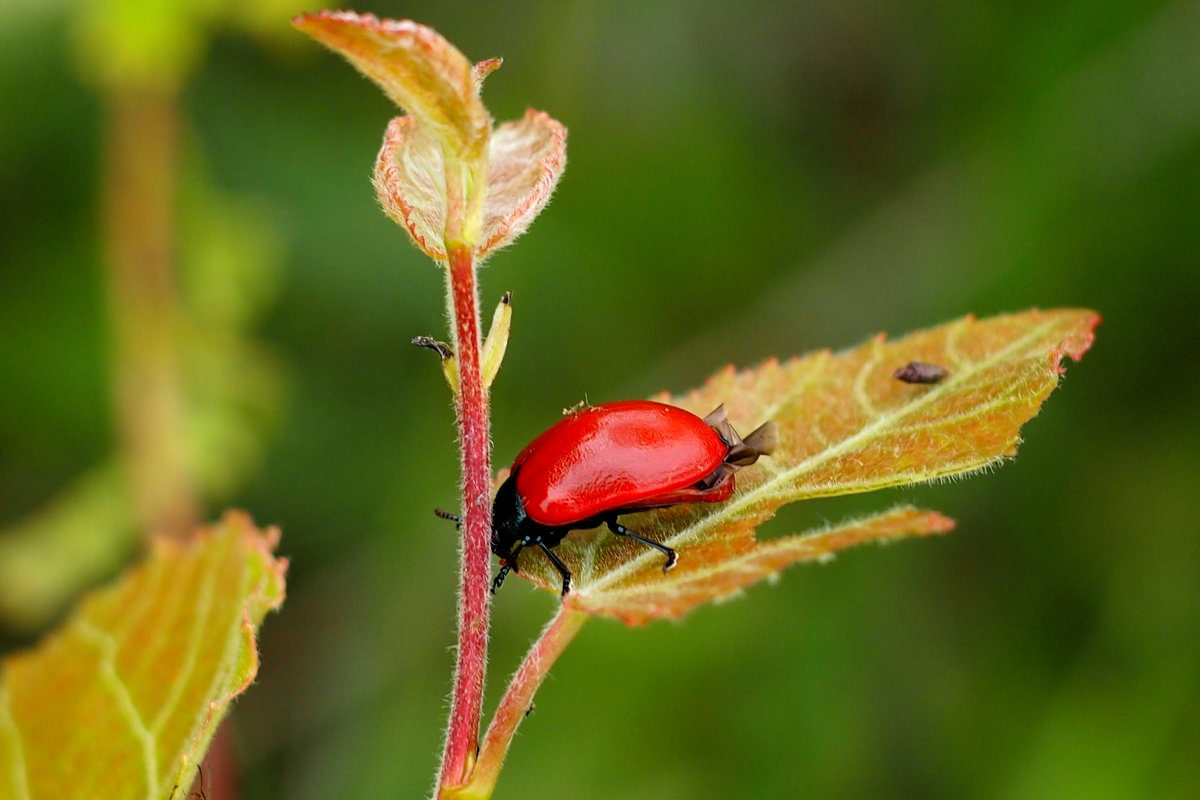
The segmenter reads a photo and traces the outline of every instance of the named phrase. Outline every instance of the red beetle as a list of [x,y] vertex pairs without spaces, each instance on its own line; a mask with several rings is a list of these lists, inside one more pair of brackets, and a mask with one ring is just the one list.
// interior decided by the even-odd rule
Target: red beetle
[[664,573],[676,564],[676,551],[625,528],[616,520],[623,513],[693,502],[718,502],[728,499],[734,491],[734,472],[774,449],[775,425],[769,421],[742,439],[726,419],[723,404],[703,419],[678,407],[650,401],[623,401],[589,407],[563,418],[535,439],[517,457],[493,502],[491,547],[502,565],[491,587],[495,593],[510,570],[518,571],[517,557],[526,546],[538,546],[562,576],[562,595],[570,590],[571,572],[552,550],[571,531],[605,525],[614,533],[634,539],[665,554]]

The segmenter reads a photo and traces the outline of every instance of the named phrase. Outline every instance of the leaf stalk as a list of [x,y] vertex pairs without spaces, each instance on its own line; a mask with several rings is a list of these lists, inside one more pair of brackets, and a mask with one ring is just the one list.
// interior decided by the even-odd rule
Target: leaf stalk
[[589,618],[588,614],[571,609],[564,603],[544,629],[513,676],[487,730],[469,784],[443,795],[443,800],[486,800],[491,797],[510,745],[519,726],[531,708],[534,697],[553,665]]

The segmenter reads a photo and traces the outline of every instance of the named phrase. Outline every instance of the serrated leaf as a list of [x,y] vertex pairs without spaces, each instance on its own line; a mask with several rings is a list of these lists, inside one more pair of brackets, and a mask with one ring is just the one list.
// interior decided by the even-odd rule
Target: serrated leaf
[[[815,533],[759,543],[753,531],[786,503],[932,480],[981,469],[1015,453],[1021,425],[1033,417],[1059,380],[1063,355],[1079,360],[1092,343],[1098,315],[1088,310],[1032,311],[980,320],[968,317],[890,342],[882,335],[857,348],[837,354],[821,351],[782,363],[772,360],[745,372],[727,368],[697,390],[677,398],[659,397],[701,415],[724,402],[730,421],[743,433],[770,419],[780,427],[776,452],[737,473],[737,492],[727,503],[683,505],[623,517],[623,525],[678,550],[678,566],[664,576],[662,555],[633,541],[598,531],[571,533],[556,551],[576,576],[566,604],[588,613],[614,616],[633,624],[664,616],[677,616],[706,601],[721,599],[795,562],[825,557],[854,544],[950,530],[951,521],[937,513],[901,508]],[[560,578],[541,553],[527,550],[521,560],[522,573],[547,589],[558,591]],[[909,384],[894,378],[895,370],[915,361],[947,367],[948,375],[936,384]]]
[[36,800],[167,798],[176,785],[186,786],[232,699],[246,689],[258,670],[255,633],[266,612],[278,608],[283,599],[286,562],[271,555],[278,541],[278,530],[258,531],[245,514],[232,512],[185,544],[159,539],[147,561],[112,584],[87,596],[73,615],[34,649],[5,657],[0,674],[0,797]]

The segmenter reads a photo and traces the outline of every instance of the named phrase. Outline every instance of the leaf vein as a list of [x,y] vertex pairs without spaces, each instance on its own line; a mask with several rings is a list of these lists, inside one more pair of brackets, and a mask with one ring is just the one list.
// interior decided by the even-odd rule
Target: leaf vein
[[212,605],[214,583],[217,577],[218,569],[214,568],[208,571],[197,597],[195,608],[194,622],[190,628],[192,634],[187,642],[185,656],[170,690],[153,722],[152,729],[156,734],[160,733],[180,699],[192,674],[195,670],[199,659],[199,652],[203,637],[203,623]]
[[[178,703],[187,680],[195,671],[200,659],[200,646],[208,618],[213,607],[214,585],[221,570],[220,560],[223,554],[220,550],[214,550],[214,557],[217,562],[209,571],[201,587],[194,620],[191,629],[195,634],[188,643],[188,652],[179,674],[172,687],[172,695],[161,710],[159,727],[166,722],[166,715],[171,708]],[[202,723],[194,723],[188,734],[181,738],[178,746],[168,763],[180,763],[180,776],[186,766],[186,761],[190,745],[195,739],[197,727],[202,727]],[[221,672],[219,669],[214,671],[214,677],[203,696],[212,699],[213,689]],[[164,778],[164,785],[172,777],[168,774]],[[184,779],[176,776],[176,784]],[[210,700],[209,711],[215,704]]]
[[96,626],[85,618],[80,617],[76,626],[83,639],[94,645],[101,652],[100,673],[102,682],[112,694],[121,713],[129,724],[130,729],[141,749],[147,800],[152,800],[156,786],[157,745],[153,734],[137,706],[130,688],[118,674],[115,663],[119,642],[108,632]]
[[794,381],[794,388],[789,392],[784,393],[781,399],[763,409],[760,419],[755,422],[763,422],[775,418],[789,405],[797,400],[816,380],[819,375],[825,371],[829,362],[830,356],[827,351],[821,351],[814,356],[811,363],[802,375],[798,376]]
[[[1041,337],[1061,321],[1053,317],[1037,325],[980,361],[963,360],[962,367],[927,392],[914,396],[910,401],[879,416],[853,434],[783,471],[733,499],[713,513],[680,530],[665,540],[664,544],[675,548],[694,540],[704,532],[743,514],[750,508],[767,500],[793,496],[796,489],[785,484],[848,452],[877,436],[886,426],[928,407],[961,387],[965,381],[999,363]],[[602,576],[588,588],[595,589],[616,583],[644,566],[652,554],[644,553],[623,563]],[[961,324],[965,330],[972,320],[966,317]],[[954,472],[972,468],[955,466]],[[946,471],[929,479],[953,473]],[[973,465],[983,467],[986,463]]]
[[893,428],[880,436],[894,436],[943,427],[949,428],[960,422],[964,422],[980,416],[989,411],[997,410],[1006,406],[1020,404],[1027,399],[1014,392],[1010,392],[995,398],[956,415],[939,417],[916,422],[906,425]]
[[867,379],[883,358],[883,342],[878,337],[871,341],[871,357],[865,361],[859,370],[855,378],[853,392],[856,401],[869,420],[878,419],[881,415],[866,391]]
[[[268,574],[264,573],[253,591],[248,588],[253,572],[242,561],[236,560],[241,567],[237,591],[234,596],[239,598],[239,607],[230,626],[221,658],[204,695],[211,698],[217,693],[219,687],[229,685],[236,670],[241,649],[241,635],[250,625],[248,617],[251,600],[261,595],[270,579]],[[209,704],[209,715],[198,716],[189,734],[181,744],[180,757],[186,757],[186,744],[197,740],[211,720],[211,710],[220,703],[214,701]],[[257,653],[251,641],[250,656],[257,663]],[[232,687],[231,695],[239,693],[245,686]],[[228,702],[228,697],[222,697],[221,702]]]
[[967,361],[958,350],[959,341],[970,325],[973,320],[971,317],[964,317],[953,324],[947,332],[946,340],[944,345],[948,359],[956,370]]

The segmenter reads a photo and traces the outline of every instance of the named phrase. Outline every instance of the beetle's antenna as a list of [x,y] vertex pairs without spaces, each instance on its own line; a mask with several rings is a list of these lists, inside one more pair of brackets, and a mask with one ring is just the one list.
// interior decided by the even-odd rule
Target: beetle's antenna
[[503,563],[499,571],[492,582],[491,589],[491,594],[494,595],[504,582],[505,578],[512,567],[507,563]]
[[454,522],[457,525],[461,525],[461,517],[458,515],[440,508],[435,508],[434,511],[435,515],[443,519]]

